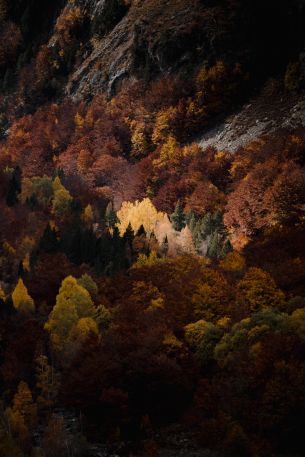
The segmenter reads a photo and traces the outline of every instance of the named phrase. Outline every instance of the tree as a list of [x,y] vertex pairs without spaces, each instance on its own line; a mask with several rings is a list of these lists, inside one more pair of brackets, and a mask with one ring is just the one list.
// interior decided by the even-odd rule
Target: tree
[[4,301],[5,299],[5,294],[0,284],[0,301]]
[[93,280],[91,276],[86,273],[85,272],[77,281],[79,285],[80,285],[87,290],[90,294],[92,298],[96,298],[98,293],[98,287],[94,280]]
[[49,253],[54,252],[55,252],[58,246],[58,242],[55,228],[51,229],[50,223],[48,223],[40,240],[39,244],[39,248],[44,251]]
[[54,181],[53,184],[54,197],[53,198],[53,211],[55,215],[59,218],[63,217],[65,214],[69,212],[71,208],[71,204],[73,199],[69,192],[62,184],[59,177],[57,176]]
[[107,227],[114,229],[114,228],[119,221],[118,222],[118,218],[114,210],[113,209],[113,203],[111,202],[108,203],[105,213],[105,219]]
[[185,254],[191,254],[195,255],[196,254],[196,250],[194,244],[192,234],[190,228],[186,225],[181,231],[177,240],[180,250]]
[[36,424],[37,418],[37,408],[33,401],[32,394],[27,383],[21,381],[18,386],[18,388],[13,400],[13,404],[12,407],[6,409],[5,415],[9,423],[10,428],[19,441],[24,444],[26,442],[30,439],[30,432]]
[[9,183],[8,194],[7,192],[6,202],[8,206],[14,206],[18,201],[18,195],[20,194],[21,190],[21,170],[19,166],[17,166],[14,170],[10,179]]
[[77,322],[80,319],[84,317],[93,317],[95,312],[92,300],[88,291],[78,283],[76,279],[71,276],[69,276],[63,280],[56,299],[56,303],[48,318],[45,328],[50,334],[51,340],[56,349],[62,349],[67,339],[72,328]]
[[87,339],[89,335],[93,335],[98,336],[99,332],[98,330],[98,326],[95,320],[91,317],[84,317],[80,319],[79,319],[75,325],[72,328],[69,334],[69,340],[72,341],[84,342]]
[[141,122],[139,123],[135,121],[134,120],[131,124],[132,132],[131,140],[132,148],[132,156],[137,157],[145,156],[148,153],[149,149],[149,144],[147,139],[147,135],[145,129],[145,124]]
[[255,267],[250,267],[243,279],[238,282],[237,287],[240,301],[246,303],[251,312],[269,308],[280,308],[283,306],[285,299],[284,293],[279,289],[277,287],[274,280],[269,273]]
[[185,339],[190,346],[195,352],[195,356],[201,365],[203,365],[213,359],[213,353],[216,345],[220,340],[223,334],[223,330],[213,323],[202,320],[197,321],[197,322],[189,324],[184,328],[185,332]]
[[49,365],[48,358],[44,355],[40,355],[35,359],[36,367],[36,387],[40,393],[37,397],[37,404],[41,410],[46,410],[50,411],[54,403],[57,396],[60,383],[59,382],[59,375],[55,371],[54,367]]
[[82,219],[86,224],[91,225],[94,221],[94,213],[91,205],[89,203],[84,210],[82,215]]
[[130,223],[133,232],[137,232],[142,225],[148,236],[154,231],[156,224],[164,218],[164,214],[157,211],[157,210],[152,203],[149,198],[146,198],[141,201],[137,201],[133,203],[129,202],[123,202],[121,207],[117,214],[119,220],[118,227],[122,236]]
[[221,260],[220,264],[219,264],[222,269],[226,271],[241,271],[245,269],[246,263],[245,259],[242,255],[235,251],[228,253],[223,260]]
[[171,215],[171,220],[173,227],[176,231],[181,231],[185,226],[185,216],[183,210],[183,206],[179,199],[175,207],[175,208],[174,212]]
[[32,299],[28,293],[26,286],[25,286],[23,281],[20,277],[18,281],[18,282],[12,294],[13,306],[14,304],[15,309],[21,313],[21,314],[28,315],[34,312],[35,311],[35,307],[33,299]]
[[35,198],[35,201],[44,208],[47,208],[52,198],[53,194],[53,186],[52,179],[47,176],[40,177],[26,178],[22,180],[22,189],[21,198],[23,202],[29,202]]

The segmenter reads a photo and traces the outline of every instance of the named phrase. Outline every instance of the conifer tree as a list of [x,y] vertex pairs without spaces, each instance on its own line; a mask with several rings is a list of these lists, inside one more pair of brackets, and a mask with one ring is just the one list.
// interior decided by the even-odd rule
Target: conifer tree
[[39,247],[42,250],[49,253],[56,251],[58,243],[55,228],[51,229],[50,223],[48,223],[40,240]]
[[112,202],[108,202],[110,203],[108,204],[105,212],[105,218],[106,226],[113,229],[116,225],[118,221],[117,215],[113,209],[113,205]]
[[8,194],[7,192],[6,202],[8,206],[14,206],[17,202],[18,204],[18,196],[21,192],[21,170],[19,166],[17,166],[14,170],[10,179],[9,183]]
[[183,206],[179,199],[175,207],[175,209],[171,216],[171,220],[173,227],[176,231],[180,231],[184,228],[186,223],[185,220],[185,216],[183,210]]
[[25,286],[23,281],[20,277],[18,281],[18,282],[12,294],[12,297],[14,308],[22,314],[27,315],[32,313],[35,311],[35,307],[33,299],[32,299],[28,293],[26,286]]

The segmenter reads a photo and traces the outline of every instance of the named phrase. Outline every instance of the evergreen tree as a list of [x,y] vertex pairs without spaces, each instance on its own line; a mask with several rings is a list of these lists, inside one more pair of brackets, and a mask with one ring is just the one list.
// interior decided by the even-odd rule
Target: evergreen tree
[[21,176],[22,176],[20,167],[18,165],[14,170],[10,180],[9,183],[8,194],[7,192],[6,202],[8,206],[14,206],[17,202],[18,204],[18,196],[21,192]]
[[107,227],[114,229],[114,228],[118,222],[118,219],[116,214],[114,210],[113,211],[113,206],[112,202],[108,202],[110,203],[108,204],[105,212],[105,222]]
[[85,262],[86,263],[91,264],[95,261],[94,260],[96,253],[96,236],[92,229],[88,229],[81,231],[80,250],[80,261],[81,263]]
[[166,257],[168,253],[169,246],[168,239],[167,235],[166,235],[161,245],[160,252],[162,255]]
[[186,216],[186,222],[192,233],[194,232],[196,225],[197,221],[196,219],[196,215],[194,211],[192,210],[190,210]]
[[212,232],[213,228],[213,223],[211,213],[207,212],[203,217],[201,220],[200,225],[200,232],[201,240],[205,240]]
[[231,243],[229,239],[226,239],[226,240],[223,245],[221,251],[220,258],[224,259],[228,253],[233,251],[233,248]]
[[221,246],[219,233],[215,232],[211,235],[209,242],[207,252],[207,257],[214,259],[218,259],[220,255],[221,251]]
[[142,223],[141,225],[136,233],[136,236],[139,237],[144,235],[145,236],[146,236],[146,232]]
[[50,223],[48,223],[40,240],[39,245],[39,249],[46,252],[51,253],[56,251],[58,246],[58,242],[55,228],[51,229]]
[[22,259],[19,263],[18,272],[18,277],[23,278],[24,276],[24,272],[25,274],[24,270],[23,263]]
[[171,220],[173,227],[176,231],[180,231],[184,228],[186,224],[185,217],[183,210],[183,206],[179,199],[175,207],[175,208],[174,212],[171,215]]
[[129,223],[125,232],[123,236],[124,243],[129,245],[131,248],[134,237],[134,232],[132,228],[131,223]]

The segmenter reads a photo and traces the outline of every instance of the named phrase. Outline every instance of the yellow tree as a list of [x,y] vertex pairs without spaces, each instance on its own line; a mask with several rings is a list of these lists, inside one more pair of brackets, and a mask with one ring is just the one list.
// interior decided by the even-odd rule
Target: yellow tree
[[82,219],[86,224],[91,225],[94,221],[94,213],[91,205],[89,203],[85,208],[82,214]]
[[60,384],[59,379],[59,375],[55,371],[53,367],[49,365],[48,359],[46,355],[41,355],[36,358],[35,362],[36,366],[36,387],[40,393],[37,397],[37,403],[39,408],[43,410],[46,409],[50,410],[56,398]]
[[88,291],[78,283],[74,277],[70,276],[64,279],[56,299],[56,303],[48,318],[45,328],[50,334],[51,340],[55,348],[62,349],[68,337],[71,330],[80,318],[87,317],[93,317],[95,313],[95,309],[92,300]]
[[154,206],[149,198],[145,198],[144,200],[133,203],[124,201],[120,209],[117,213],[117,216],[119,220],[118,227],[121,235],[124,234],[130,222],[132,228],[134,232],[137,232],[142,224],[147,234],[149,234],[153,232],[158,222],[164,219],[164,213],[158,212]]
[[28,293],[26,286],[25,286],[23,281],[20,277],[18,281],[18,282],[12,294],[12,296],[13,304],[16,310],[25,315],[33,313],[35,311],[35,307],[33,299],[32,299]]
[[147,154],[149,151],[149,144],[147,138],[147,136],[145,130],[145,124],[141,122],[132,121],[131,124],[132,135],[131,137],[132,151],[132,155],[136,157],[142,156]]
[[237,286],[240,301],[245,302],[252,312],[272,307],[281,308],[284,303],[285,297],[283,293],[276,285],[274,280],[270,274],[260,269],[261,268],[251,267],[247,272],[243,279],[240,280]]
[[96,322],[93,318],[89,317],[85,317],[78,320],[71,330],[69,336],[69,340],[72,341],[78,341],[80,342],[85,341],[90,334],[95,335],[97,336],[99,333],[98,326]]
[[5,410],[5,415],[12,433],[20,442],[24,444],[28,441],[30,436],[30,432],[36,424],[37,418],[37,410],[36,406],[33,401],[32,394],[27,383],[21,381],[18,386],[18,388],[13,400],[13,405]]
[[69,192],[62,184],[59,177],[56,177],[53,183],[53,189],[54,193],[53,202],[53,210],[54,214],[58,217],[62,217],[64,215],[70,210],[72,201],[73,199]]
[[223,270],[228,271],[236,272],[237,271],[242,271],[246,267],[246,263],[244,257],[236,251],[232,251],[234,252],[229,252],[224,259],[220,261],[220,266]]
[[1,286],[0,287],[0,302],[1,300],[4,301],[5,299],[5,294]]

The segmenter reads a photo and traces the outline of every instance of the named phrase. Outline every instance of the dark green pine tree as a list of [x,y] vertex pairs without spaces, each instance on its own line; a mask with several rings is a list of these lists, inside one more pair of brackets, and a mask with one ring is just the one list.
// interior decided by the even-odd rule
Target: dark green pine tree
[[226,239],[226,240],[223,245],[220,256],[221,259],[225,258],[228,253],[233,251],[233,248],[231,243],[229,239]]
[[194,231],[196,226],[197,221],[195,212],[191,209],[186,216],[186,222],[192,233],[192,235]]
[[105,220],[106,226],[113,229],[116,225],[118,221],[118,219],[116,213],[113,209],[113,205],[111,201],[107,206],[105,213]]
[[144,227],[142,223],[138,230],[136,234],[137,237],[144,236],[146,236],[146,232]]
[[81,262],[84,262],[90,264],[94,264],[94,262],[96,251],[96,237],[92,229],[86,229],[81,231],[80,249],[81,257]]
[[200,227],[199,232],[200,230],[201,241],[205,240],[212,232],[213,230],[213,223],[211,213],[207,212],[203,217],[200,222]]
[[17,202],[18,204],[18,195],[20,194],[21,190],[21,177],[22,175],[21,170],[19,166],[17,166],[14,170],[10,180],[9,182],[9,186],[6,198],[6,202],[8,206],[14,206]]
[[22,261],[19,262],[18,273],[18,277],[23,278],[24,276],[24,272],[25,274],[24,270],[23,263]]
[[48,223],[40,240],[39,245],[39,249],[46,252],[50,253],[56,251],[58,247],[58,242],[56,232],[54,228],[52,229],[49,223]]
[[161,254],[166,257],[168,253],[169,246],[168,239],[167,235],[166,235],[161,245],[160,250]]
[[129,223],[127,228],[123,236],[124,252],[124,264],[125,268],[129,268],[132,264],[133,260],[133,248],[134,232],[130,223]]
[[175,207],[175,209],[173,213],[172,213],[170,217],[173,227],[176,231],[180,231],[185,227],[186,223],[185,216],[183,210],[183,206],[179,199]]
[[35,193],[30,196],[30,197],[26,199],[26,203],[30,209],[32,211],[33,211],[37,208],[38,204],[38,201]]
[[129,246],[132,246],[132,243],[134,239],[134,232],[132,228],[131,223],[129,223],[123,236],[124,245],[125,244],[129,244]]
[[120,235],[119,230],[117,226],[115,226],[112,233],[112,238],[113,256],[112,254],[113,260],[113,267],[114,271],[120,271],[124,266],[124,243],[122,238]]
[[211,236],[208,246],[207,253],[207,257],[211,258],[212,259],[218,259],[220,255],[221,251],[221,247],[220,238],[219,234],[216,232],[214,232]]

